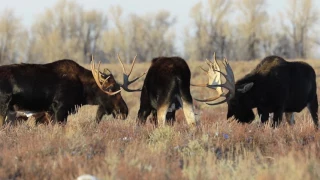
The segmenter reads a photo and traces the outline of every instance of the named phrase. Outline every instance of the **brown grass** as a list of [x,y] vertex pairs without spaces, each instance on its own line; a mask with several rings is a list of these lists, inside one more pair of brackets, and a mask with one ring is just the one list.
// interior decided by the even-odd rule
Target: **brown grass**
[[[248,125],[242,125],[235,122],[226,120],[226,105],[211,107],[201,103],[195,102],[196,112],[201,124],[197,132],[190,131],[187,126],[181,109],[177,113],[177,123],[172,127],[165,127],[154,129],[149,123],[144,127],[138,129],[135,125],[135,119],[139,106],[139,93],[133,93],[121,92],[130,109],[129,118],[125,121],[114,120],[111,116],[105,116],[101,124],[95,124],[93,120],[96,110],[96,106],[84,106],[80,108],[78,113],[68,117],[68,122],[65,126],[55,125],[45,125],[35,126],[28,122],[19,124],[15,126],[6,126],[0,130],[0,179],[75,179],[80,175],[88,173],[102,179],[241,179],[320,179],[320,133],[314,129],[309,113],[305,110],[296,116],[296,122],[295,126],[289,126],[284,120],[279,128],[273,129],[266,125],[261,125],[258,120]],[[259,61],[251,62],[231,62],[237,79],[241,77],[255,66]],[[203,63],[193,62],[189,64],[193,75],[192,82],[205,82],[206,78],[197,67]],[[192,88],[192,95],[203,98],[211,95],[212,91],[199,88]],[[120,81],[121,70],[118,65],[107,65]],[[134,76],[148,69],[149,64],[137,64]],[[319,75],[320,62],[314,61],[308,61],[316,70]],[[133,86],[138,87],[142,85],[142,81]]]

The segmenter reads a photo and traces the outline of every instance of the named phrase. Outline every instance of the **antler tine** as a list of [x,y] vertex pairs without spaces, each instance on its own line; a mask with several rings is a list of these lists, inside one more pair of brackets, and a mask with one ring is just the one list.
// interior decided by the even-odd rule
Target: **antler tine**
[[[207,87],[207,84],[192,84],[192,83],[189,85],[194,86],[203,87]],[[209,70],[206,70],[201,66],[199,66],[200,70],[201,68],[208,76]],[[210,67],[209,66],[209,68],[210,68]]]
[[123,63],[118,53],[117,55],[118,59],[120,62],[122,66],[123,71],[126,75],[126,71]]
[[131,82],[129,79],[130,74],[131,76],[132,70],[133,70],[137,55],[135,56],[131,65],[131,67],[129,73],[127,73],[125,68],[123,62],[122,62],[120,57],[118,53],[118,59],[120,62],[122,66],[123,72],[123,84],[120,84],[121,87],[128,92],[142,91],[140,90],[142,89],[129,89],[128,86],[136,81],[144,75],[147,73],[145,72],[141,75],[135,78]]
[[121,92],[121,88],[120,90],[113,92],[103,91],[106,93],[111,96],[116,94],[120,92]]
[[223,97],[225,97],[227,98],[219,102],[213,103],[207,103],[205,104],[212,105],[218,105],[226,102],[230,100],[231,98],[232,97],[230,92],[229,92]]
[[212,62],[207,59],[206,58],[206,62],[209,67],[211,66]]
[[133,80],[128,83],[131,84],[133,83],[146,74],[146,72],[143,73],[143,74],[137,77]]
[[192,86],[203,87],[207,87],[207,84],[191,84],[193,83],[189,84]]
[[224,63],[223,63],[225,67],[226,71],[230,78],[231,83],[235,83],[234,73],[233,72],[231,67],[228,62],[226,58],[224,58]]
[[228,101],[227,97],[226,99],[223,100],[219,102],[215,103],[207,103],[205,104],[212,105],[218,105]]
[[131,65],[131,68],[128,74],[129,77],[131,73],[135,64],[136,59],[137,55],[138,54],[136,54]]
[[[210,105],[215,105],[223,103],[227,101],[231,98],[235,91],[234,84],[234,77],[232,69],[229,64],[226,58],[225,57],[222,63],[224,66],[227,74],[223,73],[220,69],[220,67],[216,59],[215,52],[213,55],[213,62],[206,60],[207,65],[208,63],[209,69],[207,74],[209,78],[209,83],[207,84],[195,85],[198,86],[203,87],[207,87],[213,89],[217,91],[219,95],[215,97],[210,98],[201,100],[199,99],[194,99],[201,102],[208,102],[213,101],[221,97],[227,98],[222,101],[215,103],[212,104],[206,103]],[[222,84],[221,81],[221,74],[226,80],[226,82]],[[222,87],[228,89],[228,93],[226,94],[223,92]]]
[[[104,79],[101,86],[103,87],[107,81],[110,77],[109,75],[106,79]],[[106,88],[106,89],[111,86],[111,85]]]
[[205,70],[204,68],[200,66],[201,69],[207,74],[208,74],[209,70]]
[[98,66],[97,71],[100,72],[100,68],[101,62],[101,61],[98,62]]
[[201,100],[202,99],[193,98],[196,100],[200,102],[208,102],[213,101],[223,96],[217,96],[215,97],[209,98]]
[[216,59],[216,56],[214,52],[213,59],[213,63],[214,69],[219,70],[220,72],[220,67]]
[[[217,63],[215,58],[215,54],[214,53],[213,58],[214,61],[212,62],[207,59],[206,58],[206,62],[209,67],[208,71],[207,69],[206,71],[202,66],[198,66],[209,76],[209,72],[211,68],[212,71],[217,71],[214,69],[218,69],[216,70],[220,71],[220,67]],[[206,84],[189,84],[192,86],[207,87],[209,86]],[[217,87],[219,87],[218,85]]]
[[98,65],[98,69],[95,68],[95,64],[94,59],[92,54],[91,61],[91,71],[93,75],[94,79],[96,83],[99,88],[100,89],[105,93],[111,96],[116,94],[120,92],[121,90],[121,89],[117,91],[113,92],[106,91],[105,89],[107,89],[112,85],[110,85],[104,89],[104,86],[107,81],[110,77],[111,76],[109,76],[102,81],[102,83],[101,85],[100,74],[103,74],[100,71],[100,66],[101,62],[99,61]]

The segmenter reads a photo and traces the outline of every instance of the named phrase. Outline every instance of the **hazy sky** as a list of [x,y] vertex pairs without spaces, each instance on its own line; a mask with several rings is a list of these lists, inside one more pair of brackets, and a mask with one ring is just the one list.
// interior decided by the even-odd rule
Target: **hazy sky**
[[[187,24],[189,21],[189,12],[192,6],[201,0],[159,0],[156,1],[148,0],[91,0],[75,0],[86,9],[97,9],[102,11],[106,11],[113,5],[119,5],[123,8],[125,13],[129,13],[134,12],[134,13],[143,14],[147,12],[155,12],[162,9],[170,11],[177,19],[177,25],[183,24]],[[0,12],[7,8],[9,9],[13,9],[16,14],[17,15],[22,18],[23,24],[30,25],[37,16],[42,12],[44,12],[46,8],[50,8],[59,1],[57,0],[0,0]],[[267,2],[270,11],[276,12],[285,6],[285,0],[268,0]],[[206,0],[202,0],[204,2]]]
[[[177,34],[178,46],[182,46],[183,33],[183,29],[187,24],[191,22],[190,19],[189,12],[192,6],[201,1],[200,0],[136,0],[76,0],[76,2],[86,9],[96,9],[105,12],[113,5],[120,5],[123,9],[125,14],[132,13],[143,14],[149,12],[156,12],[159,10],[166,10],[172,13],[173,16],[176,17],[176,26]],[[50,8],[59,1],[57,0],[0,0],[0,13],[5,9],[10,9],[14,10],[15,14],[22,19],[23,24],[30,26],[40,13],[44,12],[48,8]],[[267,0],[268,12],[278,14],[281,10],[286,9],[286,4],[287,0]],[[320,0],[318,0],[317,4],[320,4]],[[201,0],[204,2],[207,0]]]

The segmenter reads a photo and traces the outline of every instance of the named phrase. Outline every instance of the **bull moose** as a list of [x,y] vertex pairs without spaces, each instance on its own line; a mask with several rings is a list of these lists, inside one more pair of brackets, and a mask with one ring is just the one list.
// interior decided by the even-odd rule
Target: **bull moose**
[[137,123],[140,125],[145,124],[148,116],[151,114],[154,116],[154,124],[157,125],[160,123],[163,124],[172,124],[175,119],[175,111],[180,108],[182,108],[186,119],[189,125],[196,125],[197,123],[194,113],[193,106],[192,97],[190,93],[190,81],[191,75],[190,70],[185,60],[179,57],[158,57],[153,59],[150,67],[146,75],[142,89],[141,93],[140,102],[140,107],[138,113]]
[[[227,74],[222,73],[215,59],[214,62],[208,62],[209,68],[207,72],[209,79],[208,84],[199,86],[205,86],[216,89],[219,94],[217,97],[210,98],[203,100],[195,99],[199,101],[205,102],[210,105],[216,105],[227,101],[228,107],[227,119],[233,117],[240,122],[251,123],[254,119],[253,107],[257,109],[263,123],[269,120],[269,113],[274,113],[272,125],[274,127],[280,124],[283,112],[285,112],[288,123],[293,123],[293,112],[299,112],[307,106],[313,120],[315,127],[318,128],[318,107],[316,79],[316,75],[314,70],[311,66],[304,62],[289,62],[278,56],[267,56],[251,72],[236,82],[234,82],[234,76],[232,70],[226,60],[224,63],[227,73]],[[219,98],[220,97],[226,97],[223,101],[215,103],[208,103]],[[226,79],[226,84],[221,84],[221,73]],[[221,88],[223,87],[229,90],[227,94],[224,94]]]
[[94,105],[98,105],[98,110],[96,116],[96,121],[99,122],[104,114],[112,114],[114,118],[125,119],[128,114],[128,108],[120,93],[121,88],[130,91],[127,86],[133,82],[128,81],[128,74],[124,74],[125,80],[123,84],[118,84],[109,70],[102,72],[99,70],[100,62],[97,70],[92,56],[91,67],[91,71],[81,66],[72,60],[65,59],[45,64],[19,64],[5,65],[0,67],[0,126],[4,123],[8,111],[46,112],[52,118],[53,122],[66,122],[67,114],[75,111],[75,106],[89,104]]

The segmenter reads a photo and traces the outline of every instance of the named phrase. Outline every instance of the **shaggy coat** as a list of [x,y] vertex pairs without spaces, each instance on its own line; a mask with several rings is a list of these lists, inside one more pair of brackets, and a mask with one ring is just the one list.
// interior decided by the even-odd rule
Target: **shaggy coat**
[[273,120],[273,126],[275,126],[281,122],[283,112],[286,112],[287,120],[291,120],[290,124],[294,123],[292,115],[293,112],[299,112],[307,106],[309,110],[316,128],[318,125],[318,103],[317,94],[316,75],[314,70],[311,66],[304,62],[289,62],[278,56],[268,56],[261,61],[257,66],[257,67],[244,77],[236,82],[235,87],[236,88],[235,95],[228,103],[228,112],[227,117],[229,118],[233,116],[239,121],[248,123],[254,120],[253,108],[257,108],[259,114],[262,122],[266,122],[269,117],[269,113],[274,113]]
[[193,110],[193,106],[192,97],[190,93],[190,81],[191,75],[190,70],[185,60],[179,57],[159,57],[152,60],[152,64],[147,73],[142,89],[140,100],[140,108],[138,112],[138,124],[145,124],[147,117],[152,113],[155,119],[154,122],[156,126],[159,122],[163,124],[168,123],[173,123],[175,119],[175,111],[182,107],[188,124],[196,124],[196,122]]

